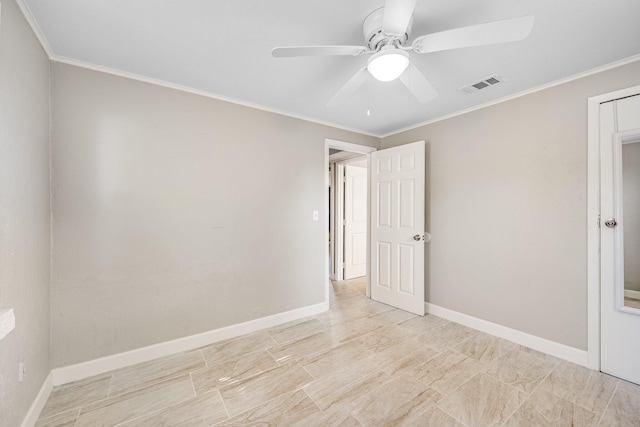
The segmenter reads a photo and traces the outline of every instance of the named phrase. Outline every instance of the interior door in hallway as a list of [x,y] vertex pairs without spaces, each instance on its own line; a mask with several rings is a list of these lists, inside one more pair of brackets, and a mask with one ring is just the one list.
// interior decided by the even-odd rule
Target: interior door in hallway
[[419,315],[424,315],[425,311],[424,289],[425,187],[425,142],[421,141],[410,144],[378,151],[371,154],[370,170],[371,182],[371,298],[376,300]]
[[601,371],[640,384],[640,305],[640,301],[630,297],[640,296],[640,104],[639,95],[600,104],[600,202],[601,226],[600,231],[601,253]]
[[366,275],[366,256],[367,234],[367,169],[362,167],[355,166],[347,164],[345,167],[345,199],[344,203],[345,211],[344,246],[344,279],[346,280]]

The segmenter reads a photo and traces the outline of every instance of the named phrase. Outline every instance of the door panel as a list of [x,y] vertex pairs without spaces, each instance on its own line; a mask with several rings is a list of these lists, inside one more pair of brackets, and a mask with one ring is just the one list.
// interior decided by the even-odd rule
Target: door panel
[[[371,196],[371,244],[376,250],[372,251],[371,268],[371,297],[376,300],[413,313],[424,315],[424,243],[422,239],[424,235],[425,160],[424,149],[426,144],[422,141],[372,153],[371,188],[375,189]],[[419,236],[419,240],[415,240],[413,236]]]
[[345,255],[344,279],[346,280],[366,275],[367,222],[367,168],[345,165],[345,227],[344,232],[345,248],[344,257]]
[[[600,105],[601,208],[601,371],[640,384],[640,309],[625,301],[625,283],[632,279],[630,270],[625,268],[625,250],[629,253],[636,238],[633,234],[635,219],[640,216],[638,211],[630,212],[629,208],[634,206],[633,201],[640,197],[640,186],[633,177],[634,168],[640,167],[631,163],[632,155],[628,149],[634,149],[640,145],[640,95],[606,103]],[[636,264],[640,261],[627,259],[626,263],[632,262]]]

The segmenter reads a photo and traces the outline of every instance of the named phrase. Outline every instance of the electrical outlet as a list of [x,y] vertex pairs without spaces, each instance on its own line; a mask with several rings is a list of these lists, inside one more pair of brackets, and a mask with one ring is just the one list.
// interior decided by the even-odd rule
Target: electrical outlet
[[26,366],[24,361],[20,361],[22,362],[19,362],[19,373],[18,371],[19,377],[19,382],[23,382],[26,375]]

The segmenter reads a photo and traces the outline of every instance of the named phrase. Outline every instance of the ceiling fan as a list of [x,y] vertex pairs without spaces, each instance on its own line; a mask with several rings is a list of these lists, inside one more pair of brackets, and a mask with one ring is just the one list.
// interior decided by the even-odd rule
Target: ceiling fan
[[399,78],[418,102],[425,103],[435,98],[439,94],[434,87],[410,60],[409,51],[420,54],[454,49],[522,40],[528,36],[533,27],[534,17],[528,16],[497,21],[428,34],[416,37],[410,45],[406,45],[410,35],[413,21],[412,16],[417,0],[386,0],[384,6],[372,12],[363,22],[363,31],[367,46],[350,46],[346,45],[328,46],[303,46],[277,47],[272,50],[273,57],[326,56],[340,55],[347,56],[371,55],[366,66],[357,72],[329,101],[328,106],[337,106],[355,93],[366,81],[369,74],[380,81],[391,81]]

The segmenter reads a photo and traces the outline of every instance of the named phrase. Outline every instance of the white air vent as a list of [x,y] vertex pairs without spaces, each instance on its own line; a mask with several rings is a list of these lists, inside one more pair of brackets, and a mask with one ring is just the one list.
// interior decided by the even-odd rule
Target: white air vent
[[505,80],[500,76],[496,75],[492,75],[482,80],[464,87],[457,89],[461,92],[467,94],[472,94],[481,90],[497,84],[502,82]]

